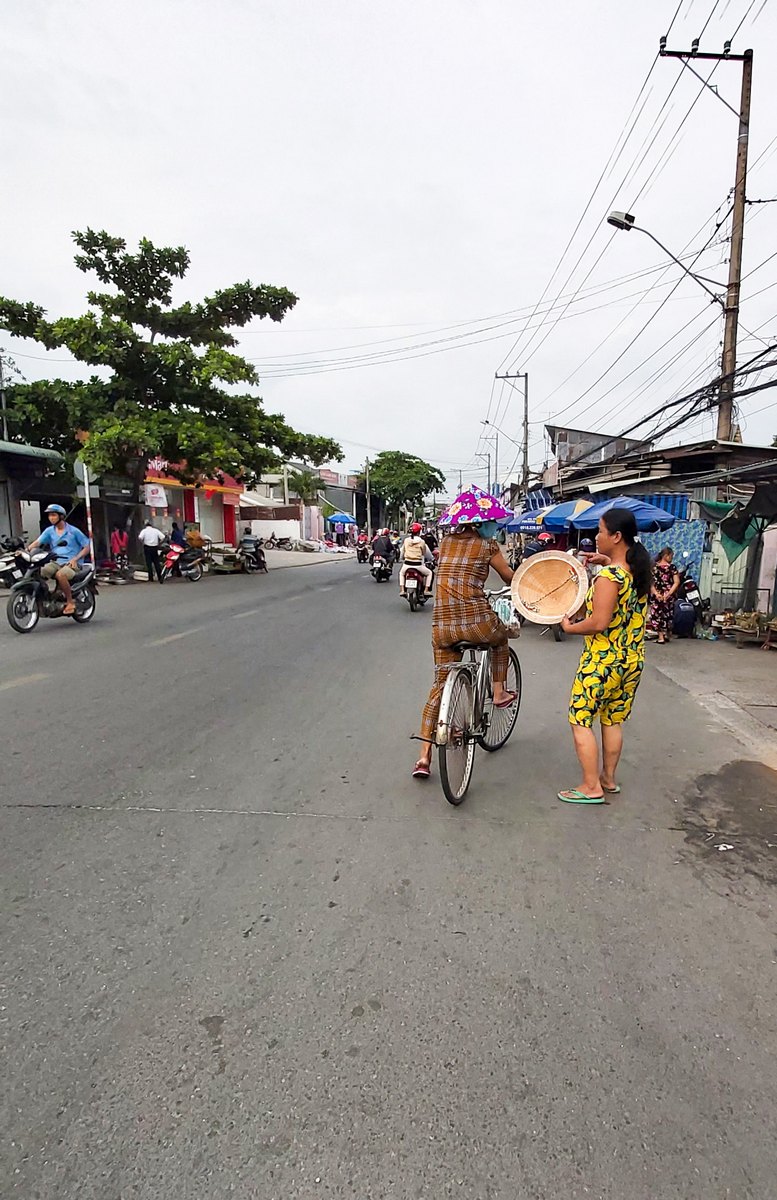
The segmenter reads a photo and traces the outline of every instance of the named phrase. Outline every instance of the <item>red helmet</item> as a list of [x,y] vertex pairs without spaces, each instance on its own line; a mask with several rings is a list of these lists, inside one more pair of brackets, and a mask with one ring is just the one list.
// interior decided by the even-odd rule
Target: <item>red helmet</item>
[[415,535],[420,533],[422,528],[421,524],[416,522],[411,525],[411,533]]
[[547,532],[543,532],[538,535],[537,541],[546,544],[551,544],[555,542],[554,534]]

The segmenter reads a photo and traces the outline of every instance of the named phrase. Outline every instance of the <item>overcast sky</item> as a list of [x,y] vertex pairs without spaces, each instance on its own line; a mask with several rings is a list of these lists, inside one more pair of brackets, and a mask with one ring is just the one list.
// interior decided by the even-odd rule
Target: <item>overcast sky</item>
[[[175,299],[194,298],[243,279],[288,286],[301,298],[283,327],[257,322],[243,333],[240,349],[260,365],[265,404],[305,431],[330,434],[343,444],[349,469],[380,449],[408,449],[442,466],[452,481],[484,478],[480,421],[488,415],[504,430],[499,449],[502,479],[517,455],[522,401],[506,384],[493,385],[496,370],[530,371],[532,462],[544,460],[543,420],[613,432],[715,374],[722,320],[696,283],[681,276],[644,235],[616,233],[602,223],[610,207],[629,209],[676,254],[702,248],[726,213],[734,177],[736,118],[675,61],[657,61],[633,109],[678,2],[488,0],[192,0],[3,0],[2,141],[3,168],[1,293],[40,302],[54,315],[82,312],[85,279],[73,266],[69,231],[92,226],[127,238],[188,246],[193,266]],[[733,50],[755,50],[749,197],[777,198],[777,4],[756,0],[683,0],[668,45],[685,50],[705,26],[701,49],[718,50],[746,15]],[[777,248],[777,204],[749,207],[744,266],[742,322],[762,338],[776,336],[777,259],[759,267]],[[777,429],[777,392],[767,391],[742,402],[745,441],[767,444]],[[0,334],[27,377],[78,377],[78,368]],[[725,224],[694,269],[725,281]],[[724,62],[713,76],[722,96],[738,108],[741,66]],[[605,176],[555,277],[554,271],[603,171]],[[682,436],[704,436],[714,429],[711,415],[695,421]],[[740,361],[764,346],[741,332]],[[384,354],[364,367],[355,356]]]

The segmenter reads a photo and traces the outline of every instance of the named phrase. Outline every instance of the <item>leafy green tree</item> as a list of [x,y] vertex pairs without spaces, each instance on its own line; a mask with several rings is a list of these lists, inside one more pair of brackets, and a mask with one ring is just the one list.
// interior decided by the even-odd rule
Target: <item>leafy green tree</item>
[[777,448],[777,435],[774,435],[773,439],[772,444],[771,444],[773,448]]
[[15,336],[34,339],[48,349],[66,348],[79,361],[100,371],[79,383],[61,380],[14,383],[7,389],[9,424],[12,436],[74,455],[80,452],[95,475],[107,471],[125,472],[133,478],[138,494],[150,456],[160,455],[179,467],[170,470],[187,483],[225,471],[250,484],[263,472],[278,467],[289,456],[316,464],[343,457],[340,446],[330,438],[304,435],[291,428],[280,415],[265,412],[260,399],[246,390],[259,382],[253,365],[231,350],[238,343],[233,333],[257,317],[280,322],[298,299],[287,289],[244,282],[218,291],[197,303],[172,304],[173,282],[184,277],[191,261],[185,247],[157,247],[143,238],[136,254],[128,253],[124,239],[89,230],[73,233],[78,270],[95,274],[104,290],[87,292],[89,309],[83,316],[48,319],[41,306],[0,297],[0,327]]
[[323,482],[315,472],[306,469],[302,470],[289,472],[287,480],[289,491],[296,496],[306,505],[316,505],[320,503],[319,495],[324,487]]
[[425,497],[436,491],[443,491],[445,487],[445,478],[439,471],[421,458],[398,451],[385,451],[378,454],[370,466],[370,490],[385,500],[390,513],[398,518],[402,509],[414,510],[423,504]]

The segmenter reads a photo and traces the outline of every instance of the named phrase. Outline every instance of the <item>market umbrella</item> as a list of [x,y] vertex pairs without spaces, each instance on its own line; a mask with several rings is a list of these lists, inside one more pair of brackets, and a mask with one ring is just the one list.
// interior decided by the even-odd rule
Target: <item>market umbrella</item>
[[341,523],[344,524],[358,524],[353,516],[343,513],[335,513],[325,519],[333,524]]
[[611,508],[623,508],[632,512],[636,518],[637,527],[640,532],[656,532],[668,529],[675,523],[675,517],[665,510],[649,504],[634,496],[620,496],[600,501],[574,517],[569,522],[570,526],[577,529],[589,529],[597,527],[601,516]]
[[549,506],[542,509],[526,510],[512,517],[503,527],[508,533],[539,533],[542,529],[544,514],[556,506]]
[[572,519],[593,506],[591,501],[584,499],[576,499],[554,505],[543,511],[542,524],[545,529],[554,533],[560,533],[565,531]]

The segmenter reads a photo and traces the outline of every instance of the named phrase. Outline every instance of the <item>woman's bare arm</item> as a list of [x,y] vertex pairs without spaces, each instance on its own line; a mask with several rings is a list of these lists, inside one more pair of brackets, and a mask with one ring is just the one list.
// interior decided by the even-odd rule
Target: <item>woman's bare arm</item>
[[593,606],[591,615],[578,622],[573,621],[565,617],[561,624],[564,632],[582,635],[589,635],[604,631],[610,624],[617,604],[619,589],[619,585],[615,580],[599,577],[594,584]]
[[506,584],[510,584],[513,578],[514,572],[500,550],[498,550],[491,558],[490,565],[497,573]]

